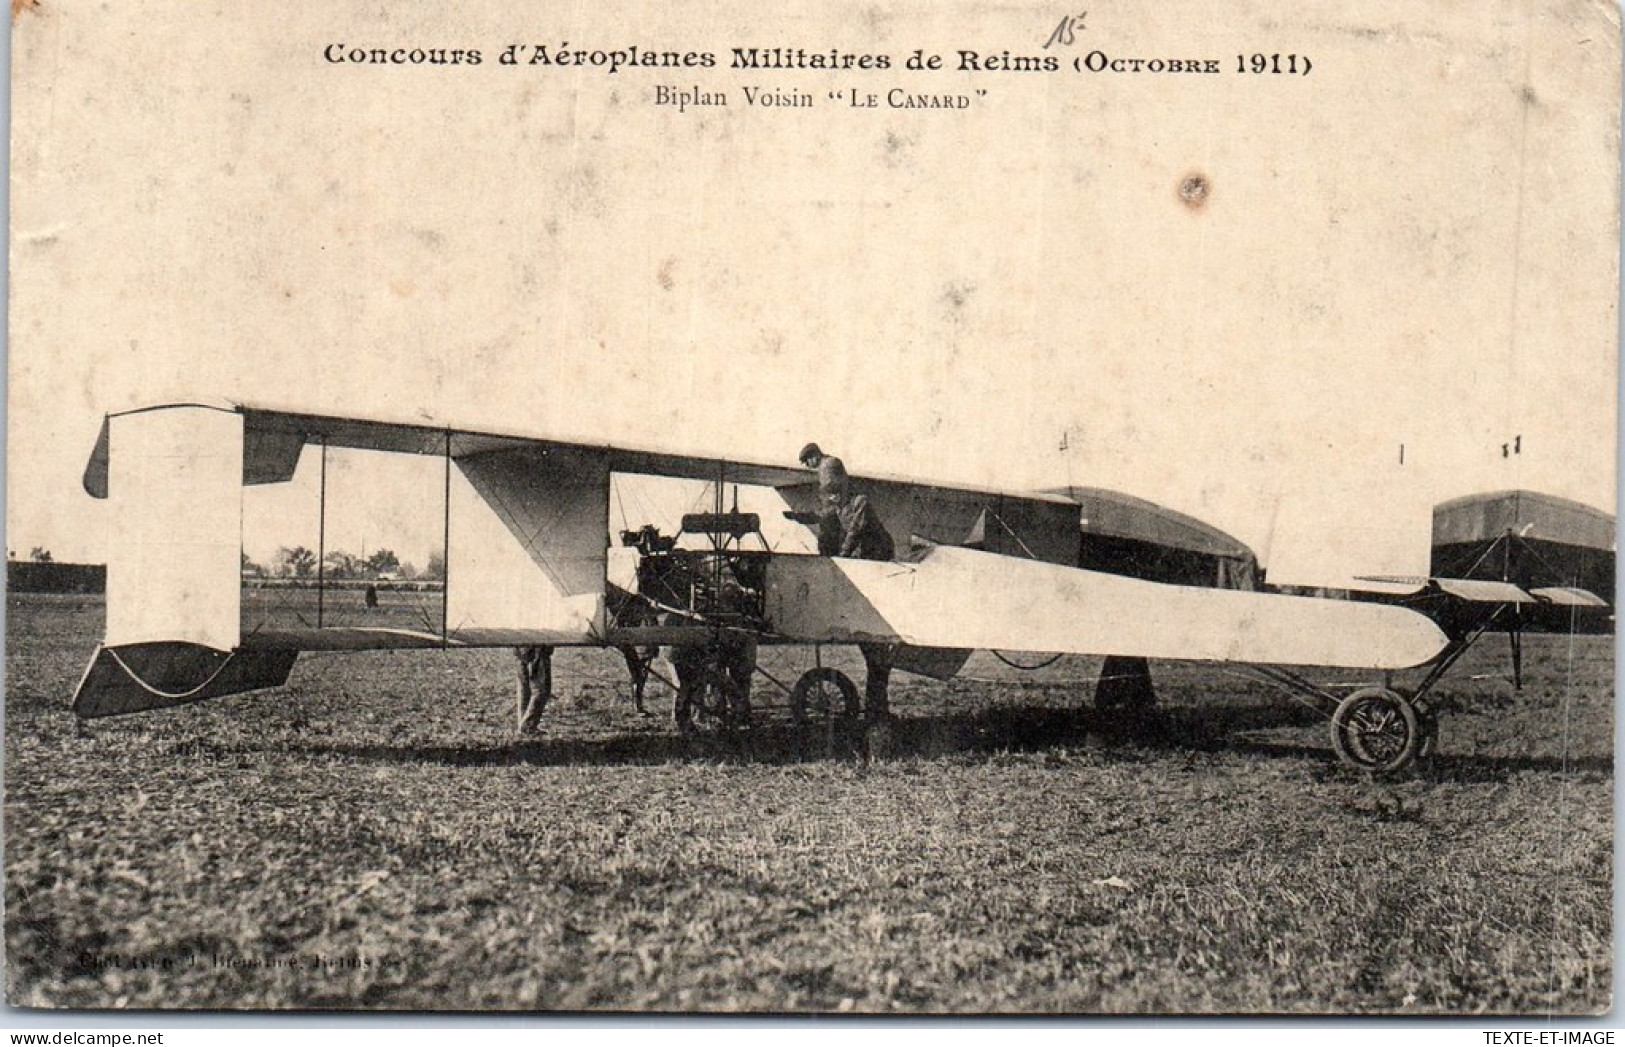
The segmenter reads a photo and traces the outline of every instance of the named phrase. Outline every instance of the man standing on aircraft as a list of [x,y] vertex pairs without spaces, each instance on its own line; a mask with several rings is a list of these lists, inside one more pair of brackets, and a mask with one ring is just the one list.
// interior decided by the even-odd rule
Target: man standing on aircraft
[[[810,514],[788,514],[791,518],[817,527],[819,555],[890,561],[895,556],[895,543],[867,496],[852,494],[844,463],[838,458],[825,454],[815,442],[802,448],[799,458],[803,467],[818,472],[820,512],[814,517]],[[866,665],[865,708],[872,719],[880,719],[888,713],[889,676],[891,669],[891,646],[886,644],[859,644]]]
[[839,458],[825,454],[816,443],[809,443],[801,451],[799,459],[805,468],[818,473],[820,501],[822,505],[832,507],[843,501],[849,489],[848,476],[843,463]]
[[891,560],[895,553],[895,544],[869,499],[863,495],[853,495],[849,491],[835,507],[836,518],[840,526],[840,545],[835,555],[844,557],[877,560]]
[[830,556],[839,555],[842,538],[838,508],[849,492],[849,480],[841,459],[824,454],[816,443],[809,443],[801,451],[799,459],[804,468],[817,471],[819,483],[819,509],[815,515],[797,515],[793,517],[801,522],[815,525],[819,555]]

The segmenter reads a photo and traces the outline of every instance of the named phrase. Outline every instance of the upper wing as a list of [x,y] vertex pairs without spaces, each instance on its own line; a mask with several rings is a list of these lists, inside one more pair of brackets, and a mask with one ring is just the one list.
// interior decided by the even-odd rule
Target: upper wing
[[[807,470],[696,453],[613,447],[536,432],[481,432],[424,419],[409,422],[336,417],[255,405],[201,404],[151,408],[114,415],[104,424],[84,476],[84,488],[96,497],[109,497],[109,431],[116,425],[127,431],[146,429],[167,413],[193,418],[222,414],[241,416],[241,483],[251,485],[291,481],[306,446],[450,457],[540,569],[567,593],[582,592],[590,574],[601,579],[602,499],[597,490],[611,473],[642,474],[776,489],[792,507],[805,511],[818,509],[817,482]],[[852,483],[870,498],[900,551],[917,542],[962,546],[1071,566],[1078,562],[1080,503],[1064,493],[1012,492],[966,485],[950,485],[855,473]],[[562,522],[556,507],[562,502],[582,507]]]
[[[497,451],[527,449],[572,449],[605,454],[610,471],[773,487],[798,483],[808,476],[803,469],[738,461],[712,455],[619,448],[579,438],[516,429],[510,432],[478,431],[425,418],[416,421],[343,418],[255,405],[219,404],[166,405],[115,414],[113,418],[183,407],[196,407],[237,413],[243,417],[244,445],[243,482],[250,485],[291,480],[305,444],[362,450],[440,456],[465,459]],[[105,420],[83,477],[84,489],[96,498],[108,497],[109,425]]]

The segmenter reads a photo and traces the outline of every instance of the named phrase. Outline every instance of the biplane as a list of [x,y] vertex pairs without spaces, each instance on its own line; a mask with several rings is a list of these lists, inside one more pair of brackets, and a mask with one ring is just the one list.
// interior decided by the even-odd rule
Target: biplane
[[[1017,493],[854,474],[851,483],[876,505],[899,553],[887,562],[776,551],[760,540],[760,518],[737,510],[738,485],[771,490],[796,514],[818,510],[817,482],[805,469],[556,439],[545,434],[484,432],[431,423],[345,418],[233,403],[176,403],[108,415],[83,479],[88,493],[111,502],[116,539],[108,555],[106,634],[78,685],[72,708],[83,718],[167,708],[285,683],[299,652],[434,648],[670,645],[700,662],[743,636],[758,644],[884,645],[895,668],[945,678],[962,666],[972,650],[1113,656],[1240,664],[1325,709],[1337,754],[1360,768],[1390,771],[1429,749],[1437,728],[1428,694],[1438,674],[1410,694],[1379,684],[1340,694],[1312,683],[1301,672],[1310,666],[1386,673],[1452,659],[1469,639],[1404,606],[1152,581],[1079,567],[1079,503],[1063,494]],[[246,613],[241,567],[245,488],[291,482],[302,455],[314,447],[324,457],[331,449],[438,458],[443,462],[442,546],[445,568],[437,618],[418,627],[358,623],[322,613],[292,621],[259,621]],[[626,529],[619,549],[610,539],[611,477],[627,474],[679,478],[713,484],[713,510],[685,517],[682,531],[703,537],[700,548],[685,548],[648,527]],[[798,716],[864,718],[852,682],[821,665],[807,672],[793,688]],[[692,711],[725,724],[740,712],[730,693],[730,666],[720,652]],[[465,489],[484,524],[452,512],[452,485]]]
[[1480,637],[1493,631],[1507,636],[1513,688],[1523,689],[1523,635],[1532,630],[1573,634],[1611,632],[1614,626],[1611,605],[1597,593],[1614,591],[1614,520],[1610,515],[1576,502],[1533,491],[1507,490],[1460,497],[1435,505],[1429,577],[1358,576],[1353,598],[1389,602],[1422,611],[1460,641],[1430,667],[1429,677],[1441,676]]

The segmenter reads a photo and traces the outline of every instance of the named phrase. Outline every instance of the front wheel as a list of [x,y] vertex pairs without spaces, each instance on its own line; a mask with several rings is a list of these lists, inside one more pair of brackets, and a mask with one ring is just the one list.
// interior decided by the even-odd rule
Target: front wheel
[[1340,703],[1332,718],[1332,746],[1341,760],[1359,769],[1375,773],[1390,773],[1403,769],[1416,759],[1423,747],[1425,731],[1412,702],[1393,691],[1378,686],[1355,691]]

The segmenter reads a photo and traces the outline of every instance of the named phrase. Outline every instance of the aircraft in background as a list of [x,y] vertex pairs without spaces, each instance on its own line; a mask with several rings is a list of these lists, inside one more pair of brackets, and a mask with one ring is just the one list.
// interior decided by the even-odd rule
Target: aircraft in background
[[1525,632],[1606,633],[1614,629],[1611,605],[1599,592],[1613,593],[1615,580],[1614,519],[1608,514],[1573,501],[1527,490],[1508,490],[1459,497],[1435,506],[1429,577],[1366,576],[1356,579],[1355,598],[1391,602],[1423,611],[1465,642],[1432,669],[1441,676],[1475,639],[1491,631],[1508,636],[1513,686],[1521,691]]

